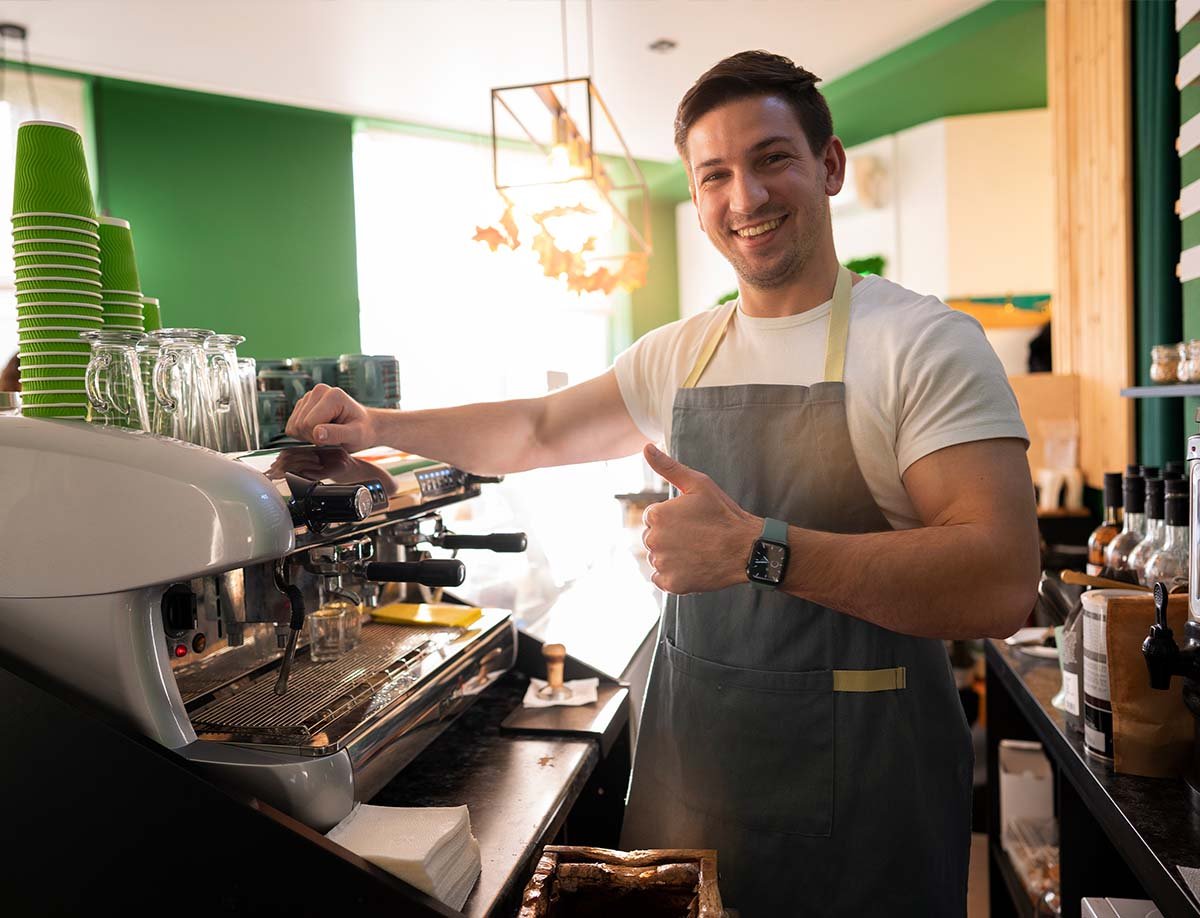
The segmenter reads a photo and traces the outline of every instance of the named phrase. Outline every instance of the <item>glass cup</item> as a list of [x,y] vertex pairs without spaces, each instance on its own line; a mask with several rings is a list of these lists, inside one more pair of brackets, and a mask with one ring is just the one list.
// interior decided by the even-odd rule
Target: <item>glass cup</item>
[[87,421],[92,424],[147,431],[151,429],[136,348],[143,337],[142,333],[105,329],[81,332],[79,336],[90,343],[91,357],[85,372],[85,389],[87,396]]
[[267,447],[278,437],[283,436],[289,415],[288,397],[285,392],[277,390],[263,391],[255,392],[257,402],[260,427],[260,442],[262,447]]
[[244,336],[215,334],[207,338],[204,345],[215,412],[215,421],[221,452],[242,452],[254,449],[251,423],[238,368],[237,346],[245,341]]
[[252,448],[256,450],[261,448],[261,435],[256,388],[257,368],[255,358],[239,357],[237,362],[239,379],[242,389],[244,402],[249,420]]
[[329,662],[337,659],[346,651],[346,622],[355,607],[351,602],[336,598],[308,616],[310,657],[313,662]]
[[174,438],[216,450],[220,448],[214,419],[215,409],[209,385],[209,377],[204,342],[213,335],[213,331],[200,329],[161,329],[151,334],[159,343],[159,352],[153,368],[153,385],[156,402],[153,430],[157,434]]
[[338,385],[362,404],[373,407],[398,408],[400,398],[399,375],[399,363],[395,357],[387,355],[344,354],[339,356],[338,369]]
[[153,382],[153,370],[158,357],[160,346],[158,340],[148,334],[143,337],[137,348],[137,352],[140,374],[149,418],[153,427],[155,416],[156,401]]
[[21,413],[21,396],[19,392],[11,391],[0,391],[0,416],[19,416]]

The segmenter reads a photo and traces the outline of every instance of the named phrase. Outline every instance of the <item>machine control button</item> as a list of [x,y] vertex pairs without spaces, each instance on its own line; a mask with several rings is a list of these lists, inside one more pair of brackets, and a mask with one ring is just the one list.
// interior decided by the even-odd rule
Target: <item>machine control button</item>
[[192,640],[192,650],[197,654],[201,653],[206,649],[207,643],[207,636],[203,633],[197,633]]
[[180,658],[188,654],[188,649],[187,644],[176,644],[173,651],[175,657]]

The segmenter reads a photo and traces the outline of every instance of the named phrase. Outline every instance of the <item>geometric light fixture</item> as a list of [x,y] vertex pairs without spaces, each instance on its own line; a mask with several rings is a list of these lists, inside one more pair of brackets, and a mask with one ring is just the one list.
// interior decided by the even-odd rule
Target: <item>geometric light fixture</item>
[[[495,226],[478,227],[474,239],[486,243],[494,252],[502,247],[515,250],[528,242],[546,276],[563,280],[570,291],[609,293],[618,288],[631,291],[644,285],[652,248],[649,190],[642,174],[590,76],[491,89],[493,181],[505,207]],[[588,48],[591,44],[589,8]],[[566,42],[564,17],[564,58]]]

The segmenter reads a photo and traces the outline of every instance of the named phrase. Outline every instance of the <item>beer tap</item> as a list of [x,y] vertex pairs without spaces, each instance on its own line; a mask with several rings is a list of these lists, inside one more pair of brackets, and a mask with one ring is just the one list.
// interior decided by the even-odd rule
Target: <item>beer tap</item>
[[1142,646],[1152,688],[1160,690],[1168,690],[1173,676],[1178,675],[1193,683],[1200,682],[1200,644],[1189,623],[1188,639],[1183,648],[1178,647],[1168,622],[1167,613],[1169,594],[1168,584],[1158,581],[1154,587],[1156,620]]

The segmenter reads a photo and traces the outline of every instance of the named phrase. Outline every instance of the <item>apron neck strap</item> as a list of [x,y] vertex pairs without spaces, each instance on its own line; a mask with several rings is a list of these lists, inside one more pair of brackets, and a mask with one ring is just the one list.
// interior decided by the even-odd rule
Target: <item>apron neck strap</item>
[[[843,378],[844,363],[848,333],[852,280],[851,271],[840,265],[834,291],[827,336],[824,380],[830,382],[841,382]],[[683,383],[681,388],[691,388],[695,386],[714,355],[738,309],[739,300],[714,327],[704,342],[691,370]]]

